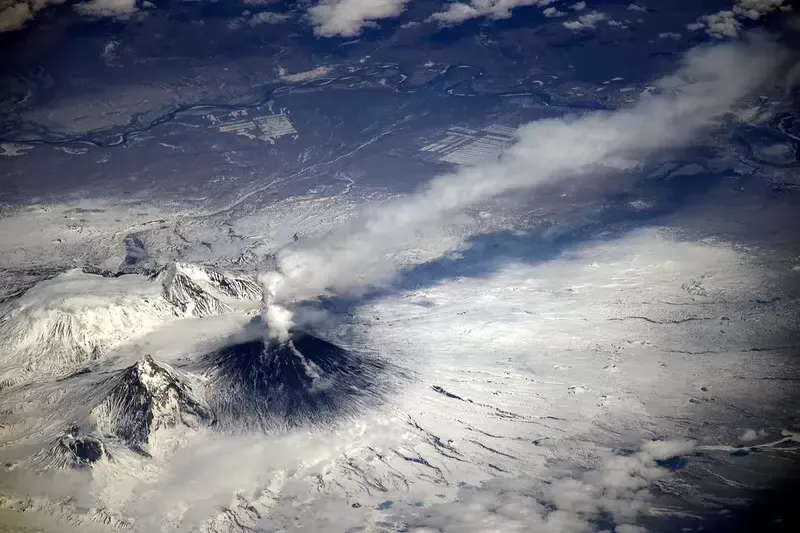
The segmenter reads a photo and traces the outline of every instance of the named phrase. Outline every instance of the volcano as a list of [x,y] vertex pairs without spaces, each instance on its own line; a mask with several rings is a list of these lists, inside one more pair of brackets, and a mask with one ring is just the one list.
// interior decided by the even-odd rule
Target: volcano
[[140,361],[124,370],[110,380],[111,387],[103,401],[90,412],[95,423],[103,434],[115,436],[135,449],[147,444],[151,434],[161,428],[172,427],[179,425],[194,428],[210,422],[211,416],[196,397],[190,386],[182,380],[178,373],[166,365],[155,361],[149,355],[145,355]]
[[236,430],[268,430],[330,423],[353,414],[381,399],[387,386],[389,365],[378,358],[348,350],[304,332],[293,332],[290,340],[283,343],[272,340],[258,340],[230,345],[209,354],[203,360],[204,372],[209,378],[206,388],[207,402],[221,429]]

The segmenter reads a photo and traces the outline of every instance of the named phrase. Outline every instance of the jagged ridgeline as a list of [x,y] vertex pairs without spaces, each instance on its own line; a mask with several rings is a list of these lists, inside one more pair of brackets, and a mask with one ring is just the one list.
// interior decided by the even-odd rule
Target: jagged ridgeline
[[156,273],[153,277],[161,281],[164,298],[183,313],[195,316],[209,316],[233,311],[229,299],[240,300],[257,300],[261,298],[262,288],[258,283],[248,277],[232,275],[212,268],[182,263],[174,263]]

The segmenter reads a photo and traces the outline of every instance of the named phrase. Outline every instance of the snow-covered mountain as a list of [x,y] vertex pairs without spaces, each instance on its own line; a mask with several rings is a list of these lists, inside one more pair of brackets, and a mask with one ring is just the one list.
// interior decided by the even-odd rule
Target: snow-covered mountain
[[6,352],[0,366],[0,382],[15,383],[67,375],[88,361],[100,359],[104,354],[130,340],[150,332],[172,320],[191,317],[201,317],[257,308],[261,295],[261,288],[255,281],[243,275],[225,272],[214,268],[174,262],[149,277],[139,274],[107,275],[99,271],[71,270],[35,285],[19,297],[0,308],[0,343]]
[[166,363],[155,361],[148,353],[134,364],[98,378],[90,373],[74,376],[68,393],[53,401],[33,391],[28,400],[37,410],[36,403],[51,405],[69,423],[63,431],[57,425],[46,424],[33,428],[16,440],[21,443],[27,439],[42,442],[42,449],[21,462],[38,470],[65,469],[90,469],[102,460],[110,472],[127,470],[131,464],[163,455],[164,446],[177,438],[179,442],[194,431],[213,424],[213,416],[204,403],[202,379],[178,371]]
[[163,287],[163,297],[183,315],[201,317],[230,312],[237,304],[236,300],[254,301],[261,299],[261,286],[253,280],[243,276],[226,273],[214,268],[184,263],[173,263],[161,270],[156,277]]
[[[232,344],[204,355],[180,370],[147,354],[134,363],[103,376],[92,372],[73,376],[67,380],[69,393],[55,400],[54,406],[62,416],[72,417],[66,430],[55,429],[56,433],[46,440],[44,448],[25,462],[38,469],[88,469],[102,459],[111,471],[125,469],[132,452],[140,457],[161,456],[171,439],[185,442],[186,437],[204,428],[223,434],[280,430],[299,427],[321,427],[344,422],[380,402],[399,373],[385,361],[346,349],[306,333],[294,332],[292,341],[281,343],[256,340]],[[42,394],[34,392],[30,397],[32,402],[45,401]],[[57,426],[46,426],[33,432],[51,433]]]
[[116,437],[128,445],[137,449],[148,444],[150,435],[160,429],[181,425],[191,428],[196,428],[211,421],[211,415],[198,398],[188,379],[180,375],[168,365],[154,361],[151,356],[145,355],[142,359],[110,379],[111,388],[101,403],[91,410],[91,419],[101,434]]
[[161,296],[161,287],[142,276],[132,275],[110,278],[74,270],[37,284],[3,310],[0,320],[0,342],[5,352],[0,368],[1,380],[12,382],[43,379],[69,374],[87,361],[100,358],[103,354],[119,346],[131,338],[149,332],[169,320],[176,318],[175,307]]

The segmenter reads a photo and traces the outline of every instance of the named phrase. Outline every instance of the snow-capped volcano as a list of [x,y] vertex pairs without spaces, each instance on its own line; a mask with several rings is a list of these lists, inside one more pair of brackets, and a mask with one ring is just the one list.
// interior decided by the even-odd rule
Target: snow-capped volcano
[[162,428],[174,427],[180,425],[194,428],[211,421],[211,416],[187,380],[166,364],[155,362],[150,355],[145,355],[140,361],[122,371],[110,380],[111,387],[103,401],[91,411],[91,419],[102,434],[115,437],[132,447],[138,448],[147,444],[151,434]]

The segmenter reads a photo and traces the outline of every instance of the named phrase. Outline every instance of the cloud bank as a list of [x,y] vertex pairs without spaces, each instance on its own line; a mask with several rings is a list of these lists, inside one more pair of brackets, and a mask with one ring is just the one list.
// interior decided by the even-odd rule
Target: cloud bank
[[[322,0],[308,11],[308,17],[316,35],[323,37],[354,37],[359,35],[365,27],[375,26],[375,21],[396,17],[406,10],[409,0]],[[577,12],[583,11],[588,7],[585,1],[564,5],[562,10],[555,7],[555,0],[465,0],[446,2],[441,10],[430,16],[427,20],[445,26],[454,26],[473,19],[486,17],[497,20],[511,18],[513,9],[529,6],[542,8],[544,17],[554,18],[566,15],[567,9]],[[741,20],[757,20],[767,14],[777,10],[790,11],[789,0],[737,0],[731,9],[705,16],[688,26],[692,30],[705,29],[708,34],[714,37],[737,37],[742,29]],[[606,20],[610,26],[622,27],[622,22],[607,20],[606,14],[591,12],[563,25],[568,29],[578,31],[595,28],[598,22]],[[627,10],[637,12],[647,12],[646,8],[635,3],[627,5]]]
[[[374,21],[395,17],[404,12],[408,4],[408,0],[322,0],[319,4],[308,9],[308,16],[316,35],[326,37],[353,37],[359,35],[364,28],[376,25]],[[543,7],[545,16],[550,17],[560,16],[564,13],[550,6],[556,0],[470,0],[466,2],[450,2],[440,11],[427,19],[446,26],[459,24],[471,19],[485,17],[496,19],[505,19],[511,17],[513,8],[528,6]],[[585,8],[585,2],[578,2],[569,7],[577,11]]]
[[444,228],[455,223],[455,217],[465,209],[505,194],[529,190],[544,184],[585,177],[597,173],[628,169],[654,153],[684,146],[715,126],[723,115],[732,110],[739,100],[761,86],[775,73],[783,59],[782,50],[774,43],[760,35],[747,40],[694,49],[685,56],[676,72],[653,83],[656,91],[642,96],[634,106],[611,112],[595,112],[584,115],[537,121],[519,128],[516,142],[498,159],[440,176],[412,194],[367,207],[355,220],[326,235],[283,250],[275,257],[280,280],[270,279],[271,302],[289,302],[311,299],[330,293],[356,294],[375,284],[391,279],[399,267],[395,257],[421,239],[440,238]]

